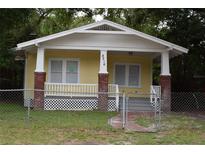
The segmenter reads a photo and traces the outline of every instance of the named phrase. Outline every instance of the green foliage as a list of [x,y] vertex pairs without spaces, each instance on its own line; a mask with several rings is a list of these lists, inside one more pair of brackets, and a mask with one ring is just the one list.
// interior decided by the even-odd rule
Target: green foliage
[[[92,9],[74,9],[76,8],[70,9],[45,9],[0,9],[0,63],[0,67],[7,67],[14,63],[14,57],[15,55],[12,48],[16,47],[16,44],[22,42],[29,40],[46,35],[51,34],[72,28],[85,24],[92,22]],[[84,15],[81,16],[77,15],[80,13]]]
[[28,20],[30,13],[31,10],[27,9],[0,9],[0,52],[0,66],[3,67],[7,67],[12,64],[14,63],[14,53],[11,49],[16,46],[16,45],[21,37],[24,37],[24,33],[20,33],[22,32],[22,26],[24,26]]
[[41,36],[55,33],[59,32],[73,28],[90,23],[92,20],[92,10],[88,9],[50,9],[49,12],[49,14],[40,22],[38,27],[39,29],[39,35]]
[[[77,8],[65,9],[53,9],[49,8],[45,9],[41,8],[42,9],[0,9],[0,67],[9,67],[14,65],[14,53],[11,49],[16,46],[17,43],[40,37],[76,27],[93,22],[93,17],[96,15],[100,15],[107,19],[127,26],[177,44],[189,49],[189,53],[176,57],[171,60],[172,87],[177,88],[181,87],[185,88],[189,88],[190,83],[194,81],[192,76],[199,75],[205,75],[205,54],[204,50],[205,46],[205,9],[134,9],[120,8],[116,9],[112,8],[96,9],[81,9]],[[154,65],[154,83],[159,82],[159,77],[160,69],[158,64]],[[199,82],[199,85],[204,83]]]
[[203,9],[168,9],[167,11],[163,10],[164,14],[164,15],[163,19],[167,21],[167,27],[169,27],[169,29],[166,34],[163,38],[169,41],[177,44],[187,48],[189,49],[189,53],[178,57],[175,57],[171,62],[171,70],[173,82],[173,87],[176,89],[188,90],[190,89],[195,90],[197,89],[193,89],[192,85],[196,85],[196,83],[194,83],[193,76],[196,75],[205,75],[205,54],[204,50],[205,46],[204,39],[205,41],[205,34],[204,36],[205,30],[205,10]]
[[[15,50],[16,44],[43,36],[51,34],[65,30],[85,24],[92,22],[92,10],[90,9],[46,9],[40,8],[42,9],[0,9],[0,66],[0,70],[5,69],[15,73],[17,76],[10,76],[7,80],[11,83],[16,83],[16,85],[20,85],[22,88],[23,80],[23,76],[24,62],[16,62],[15,59],[16,54]],[[4,79],[5,77],[1,75],[0,78],[0,88],[5,88],[5,84]],[[81,12],[81,16],[77,15]],[[9,85],[7,88],[11,88]],[[16,87],[11,87],[14,88]]]

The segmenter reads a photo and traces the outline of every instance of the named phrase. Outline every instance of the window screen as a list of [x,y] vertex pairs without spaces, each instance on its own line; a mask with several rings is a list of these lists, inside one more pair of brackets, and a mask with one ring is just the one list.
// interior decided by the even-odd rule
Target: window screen
[[126,65],[116,65],[115,68],[115,83],[119,85],[125,85],[125,79]]
[[77,83],[78,81],[78,62],[76,61],[67,61],[66,66],[66,82],[69,83]]
[[128,85],[131,86],[138,86],[139,84],[139,65],[129,65],[129,74]]
[[61,83],[62,81],[62,61],[58,60],[52,60],[51,63],[51,80],[50,78],[51,82],[56,83]]

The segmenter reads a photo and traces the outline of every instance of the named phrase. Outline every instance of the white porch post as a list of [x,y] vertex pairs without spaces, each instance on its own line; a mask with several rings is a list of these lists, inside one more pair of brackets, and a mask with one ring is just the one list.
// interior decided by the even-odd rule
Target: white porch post
[[100,64],[99,73],[103,74],[108,73],[107,70],[107,51],[105,50],[101,50],[100,53]]
[[41,90],[44,90],[44,85],[46,77],[46,74],[44,70],[44,48],[38,47],[37,53],[36,64],[36,68],[34,74],[34,89],[38,89],[34,91],[34,108],[37,109],[43,109],[44,107],[44,91]]
[[167,112],[171,111],[171,77],[169,63],[169,52],[168,50],[161,52],[161,73],[160,77],[161,93],[161,97],[163,102],[162,109],[163,111]]
[[99,91],[98,98],[98,106],[99,110],[103,111],[107,111],[108,109],[108,93],[107,95],[108,89],[108,79],[107,62],[107,51],[105,50],[101,50],[100,53],[100,64],[98,78],[98,93]]
[[44,72],[44,48],[38,47],[37,53],[36,66],[35,72]]
[[170,77],[171,73],[170,75],[169,61],[169,51],[165,51],[161,53],[161,75],[169,75]]

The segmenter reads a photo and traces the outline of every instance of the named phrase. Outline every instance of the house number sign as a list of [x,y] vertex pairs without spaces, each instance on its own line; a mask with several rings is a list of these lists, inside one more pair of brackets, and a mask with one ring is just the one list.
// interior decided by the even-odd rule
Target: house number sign
[[104,54],[102,54],[102,58],[103,66],[105,66],[106,65],[105,60]]

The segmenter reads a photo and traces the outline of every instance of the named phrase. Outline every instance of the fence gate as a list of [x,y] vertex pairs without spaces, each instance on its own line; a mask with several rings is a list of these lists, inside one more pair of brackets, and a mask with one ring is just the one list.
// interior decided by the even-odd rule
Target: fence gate
[[122,122],[122,127],[128,130],[138,131],[147,132],[151,132],[159,130],[160,126],[161,114],[161,102],[160,97],[159,95],[155,93],[149,94],[144,94],[128,93],[127,95],[123,94],[123,96],[120,100],[120,111]]

